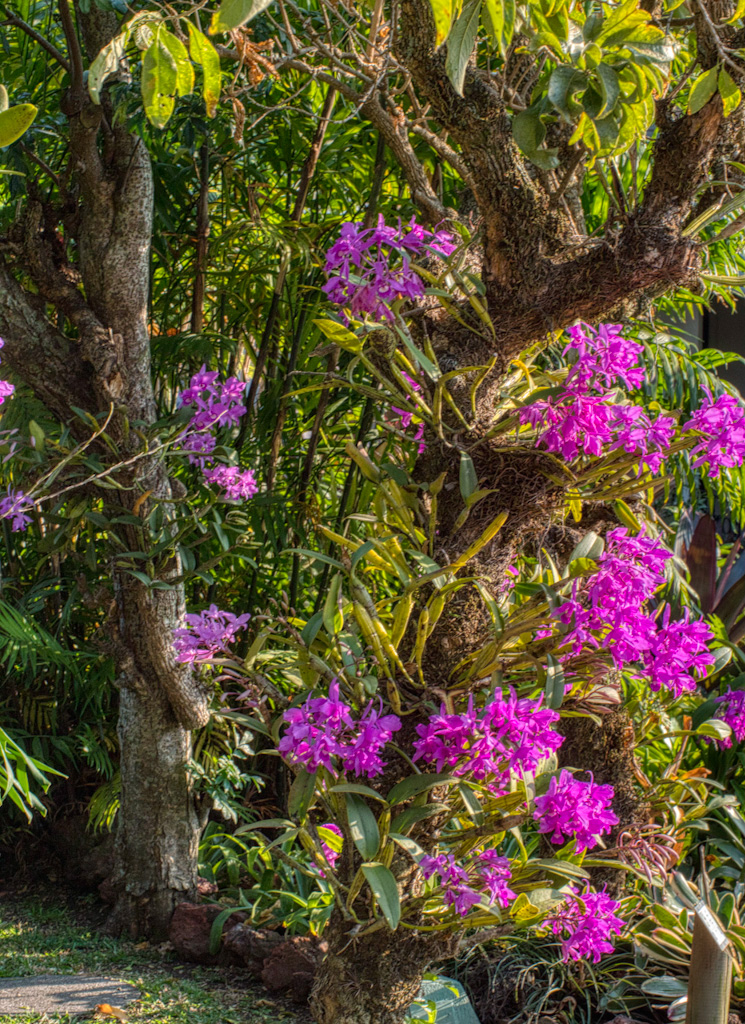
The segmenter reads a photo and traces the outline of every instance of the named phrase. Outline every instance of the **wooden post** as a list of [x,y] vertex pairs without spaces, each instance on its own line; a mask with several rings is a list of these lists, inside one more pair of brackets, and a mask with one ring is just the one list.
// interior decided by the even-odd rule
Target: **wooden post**
[[732,963],[729,953],[721,950],[704,923],[697,914],[694,925],[688,989],[686,1024],[727,1024],[729,1011],[731,985]]

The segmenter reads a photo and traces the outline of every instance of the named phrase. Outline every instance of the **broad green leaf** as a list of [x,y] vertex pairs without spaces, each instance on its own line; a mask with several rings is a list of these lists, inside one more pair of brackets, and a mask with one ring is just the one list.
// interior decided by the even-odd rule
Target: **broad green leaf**
[[452,0],[431,0],[432,9],[435,25],[436,36],[435,43],[436,49],[443,44],[447,38],[451,28],[453,13]]
[[208,117],[214,117],[221,92],[221,74],[219,57],[211,41],[188,21],[189,37],[189,50],[192,60],[202,67],[203,77],[203,93]]
[[163,128],[168,121],[174,108],[178,77],[175,60],[157,32],[153,42],[144,55],[142,63],[142,76],[141,91],[146,114],[151,123],[158,128]]
[[391,871],[382,864],[378,863],[362,864],[362,871],[390,928],[395,930],[400,920],[400,900],[397,883]]
[[460,14],[456,20],[448,37],[447,44],[446,71],[455,90],[459,95],[463,95],[463,87],[466,69],[475,45],[478,32],[481,0],[467,0]]
[[212,18],[210,26],[210,33],[226,32],[239,28],[254,18],[269,6],[272,0],[222,0],[221,5]]
[[611,113],[615,107],[621,93],[621,89],[619,79],[617,74],[609,65],[601,63],[597,66],[596,71],[598,86],[603,100],[601,108],[597,116],[602,118]]
[[519,113],[513,118],[512,127],[514,140],[522,152],[533,162],[545,169],[550,169],[558,166],[557,149],[539,149],[546,135],[546,129],[541,120],[537,109],[533,107]]
[[376,819],[370,808],[361,797],[354,793],[347,792],[346,797],[347,815],[352,838],[360,854],[364,860],[370,860],[376,856],[380,845],[380,836]]
[[478,486],[478,480],[472,457],[465,452],[461,450],[459,477],[461,495],[465,501],[475,492]]
[[704,722],[697,728],[696,733],[700,735],[718,740],[723,740],[729,738],[732,733],[731,727],[724,721],[720,719],[713,718]]
[[38,108],[31,104],[25,103],[12,106],[0,112],[0,148],[10,145],[22,136],[34,121],[38,112]]
[[159,34],[160,39],[170,53],[175,63],[177,72],[177,81],[176,86],[178,96],[188,96],[193,90],[194,84],[194,73],[193,66],[186,48],[182,42],[172,33],[161,27]]
[[723,105],[724,116],[727,117],[740,105],[742,97],[741,91],[727,72],[723,69],[719,72],[718,81],[718,86]]
[[589,531],[575,547],[571,553],[568,560],[569,564],[574,561],[583,558],[597,560],[603,552],[604,548],[604,540],[593,531]]
[[388,804],[394,805],[410,799],[438,785],[454,783],[458,781],[447,774],[419,774],[410,776],[394,786],[387,795]]
[[288,796],[288,812],[292,818],[304,820],[314,801],[315,796],[316,774],[307,772],[305,769],[301,769],[292,783]]
[[513,136],[517,145],[526,155],[531,156],[541,144],[545,138],[546,130],[536,108],[529,108],[515,115],[512,124]]
[[7,110],[9,106],[9,98],[7,90],[4,85],[0,84],[0,113],[1,113]]
[[572,93],[586,84],[586,76],[576,69],[568,65],[559,65],[552,73],[550,77],[547,91],[548,99],[568,122],[579,112],[579,106],[572,101]]
[[692,85],[688,103],[688,114],[696,114],[712,97],[717,90],[718,80],[718,68],[714,67],[697,77]]

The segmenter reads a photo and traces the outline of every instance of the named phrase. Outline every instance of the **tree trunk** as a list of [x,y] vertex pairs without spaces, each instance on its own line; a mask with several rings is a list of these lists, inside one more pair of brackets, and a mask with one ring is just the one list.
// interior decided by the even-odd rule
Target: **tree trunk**
[[335,916],[324,934],[329,943],[329,949],[316,975],[310,1002],[311,1011],[318,1024],[404,1024],[409,1009],[419,991],[423,975],[432,962],[447,955],[451,951],[452,937],[440,933],[392,932],[386,927],[357,939],[350,936],[348,925]]
[[121,894],[109,921],[109,929],[136,937],[145,933],[154,940],[165,939],[169,921],[176,903],[194,896],[197,881],[196,864],[199,834],[199,826],[185,768],[190,752],[190,734],[179,723],[163,694],[153,687],[152,691],[140,693],[127,687],[121,690],[118,732],[120,742],[122,787],[120,820],[117,836],[117,869],[113,882]]
[[[76,405],[107,422],[107,434],[116,446],[116,455],[102,445],[101,456],[118,465],[116,501],[107,512],[114,521],[124,509],[140,522],[114,526],[122,540],[112,572],[116,611],[106,623],[118,674],[122,788],[114,883],[117,900],[111,921],[112,929],[161,939],[175,904],[196,892],[199,827],[187,771],[191,731],[209,721],[207,695],[190,667],[176,663],[171,637],[185,606],[179,558],[165,554],[154,560],[155,588],[130,573],[120,551],[151,550],[175,529],[170,483],[164,463],[130,425],[152,426],[157,415],[151,377],[148,308],[153,207],[152,162],[142,139],[117,122],[106,94],[100,106],[91,103],[84,81],[84,59],[68,1],[58,5],[71,66],[70,87],[59,104],[69,123],[68,146],[76,189],[64,196],[70,208],[69,232],[76,245],[77,265],[66,262],[72,247],[60,248],[57,237],[58,210],[32,189],[16,239],[20,271],[32,279],[39,297],[29,294],[0,264],[0,325],[10,366],[61,419],[70,419],[69,406]],[[93,5],[88,12],[76,5],[77,19],[89,62],[119,32],[118,17]],[[44,302],[55,308],[60,328],[53,327],[45,315]]]

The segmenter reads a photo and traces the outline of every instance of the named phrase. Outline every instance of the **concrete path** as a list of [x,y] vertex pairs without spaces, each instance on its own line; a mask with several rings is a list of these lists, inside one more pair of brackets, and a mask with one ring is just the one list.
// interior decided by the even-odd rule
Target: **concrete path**
[[19,978],[0,978],[0,1015],[43,1014],[77,1014],[92,1013],[98,1004],[107,1004],[120,1008],[137,999],[140,994],[134,985],[94,976],[78,975],[67,976],[59,975],[39,975]]

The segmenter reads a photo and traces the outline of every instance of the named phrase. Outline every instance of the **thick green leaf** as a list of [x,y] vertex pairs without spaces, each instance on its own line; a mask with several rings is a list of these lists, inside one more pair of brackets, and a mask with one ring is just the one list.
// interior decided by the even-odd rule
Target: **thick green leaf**
[[180,40],[172,33],[161,27],[159,34],[160,40],[169,51],[176,65],[177,75],[176,90],[179,97],[188,95],[193,91],[194,83],[194,73],[193,66],[186,48]]
[[463,95],[463,87],[466,69],[475,45],[478,32],[481,4],[481,0],[467,0],[454,24],[448,37],[447,46],[446,71],[455,90],[459,95]]
[[164,128],[174,109],[178,78],[176,63],[168,48],[161,40],[159,31],[150,47],[145,52],[142,63],[142,76],[141,91],[146,114],[151,123],[158,128]]
[[478,479],[472,458],[469,454],[461,450],[459,477],[461,495],[465,501],[478,489]]
[[362,864],[362,871],[390,928],[395,930],[400,920],[400,900],[397,883],[391,871],[382,864],[378,863]]
[[0,111],[0,148],[10,145],[22,136],[34,121],[38,112],[38,108],[31,104],[25,103],[16,105]]
[[723,104],[724,116],[727,117],[740,105],[742,97],[741,91],[729,74],[723,69],[719,72],[718,83],[718,88]]
[[7,90],[5,86],[0,83],[0,114],[9,108],[9,98]]
[[673,1000],[687,994],[687,984],[683,979],[669,976],[663,976],[661,977],[654,977],[646,979],[641,985],[641,989],[645,994],[663,999]]
[[459,781],[446,774],[419,774],[410,776],[394,786],[388,793],[387,798],[390,805],[401,803],[427,791],[435,786],[454,783]]
[[732,733],[731,727],[724,721],[716,718],[712,718],[704,722],[696,730],[697,734],[718,740],[723,740],[729,738]]
[[250,21],[269,6],[272,0],[223,0],[220,6],[213,16],[210,27],[210,33],[226,32],[239,28]]
[[188,21],[189,37],[189,50],[192,60],[202,67],[203,77],[203,96],[208,117],[214,117],[221,92],[221,74],[219,57],[211,41]]
[[324,605],[322,615],[324,627],[328,633],[329,637],[333,637],[340,632],[344,624],[344,618],[339,605],[339,600],[343,578],[342,574],[338,573],[332,578]]
[[391,830],[396,833],[405,834],[414,824],[431,816],[448,811],[448,805],[441,803],[428,803],[423,805],[415,805],[403,811],[393,819],[391,826]]
[[380,845],[380,836],[376,819],[370,808],[361,797],[354,793],[348,792],[346,796],[347,815],[352,838],[360,854],[364,860],[370,860],[376,856]]
[[713,96],[717,90],[718,82],[718,69],[715,67],[699,75],[693,83],[689,97],[688,108],[688,114],[696,114]]
[[387,803],[384,797],[369,787],[361,784],[343,783],[331,787],[329,792],[342,793],[355,793],[383,803]]
[[549,654],[547,657],[546,678],[545,689],[547,707],[555,710],[562,706],[565,693],[565,677],[563,668],[561,664],[554,656]]
[[314,801],[315,796],[316,774],[308,772],[304,769],[300,769],[290,788],[288,799],[288,812],[292,818],[304,820]]

